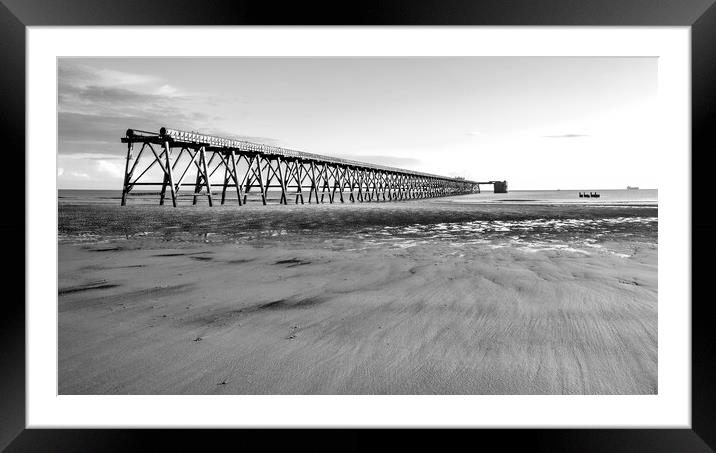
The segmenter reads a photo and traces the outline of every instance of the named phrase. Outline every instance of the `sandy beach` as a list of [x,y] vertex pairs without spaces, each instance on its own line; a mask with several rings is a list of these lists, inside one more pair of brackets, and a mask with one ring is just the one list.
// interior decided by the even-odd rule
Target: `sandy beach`
[[60,204],[59,283],[59,394],[657,394],[657,272],[656,207],[614,207],[486,206],[435,201],[418,203],[387,203],[378,205],[181,207],[135,206]]

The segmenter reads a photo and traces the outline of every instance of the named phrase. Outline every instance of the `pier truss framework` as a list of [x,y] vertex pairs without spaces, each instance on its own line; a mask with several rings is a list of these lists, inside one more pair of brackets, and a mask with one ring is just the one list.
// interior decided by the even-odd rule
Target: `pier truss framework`
[[[195,205],[200,197],[207,197],[209,206],[213,206],[219,196],[221,205],[231,200],[240,206],[252,199],[267,203],[270,195],[277,195],[280,204],[296,203],[371,202],[430,198],[471,193],[479,189],[477,182],[309,153],[284,148],[164,128],[157,133],[129,129],[121,140],[128,145],[121,205],[125,205],[129,194],[136,188],[142,186],[160,187],[159,202],[162,206],[168,197],[176,208],[178,197],[190,197]],[[151,179],[151,170],[158,168],[160,181]],[[148,165],[140,171],[140,159],[149,157]]]

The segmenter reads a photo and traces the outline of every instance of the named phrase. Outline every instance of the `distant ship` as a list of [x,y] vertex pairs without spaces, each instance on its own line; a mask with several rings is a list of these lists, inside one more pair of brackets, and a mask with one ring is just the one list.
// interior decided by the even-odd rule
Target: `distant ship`
[[639,190],[639,187],[633,186],[627,186],[627,190]]

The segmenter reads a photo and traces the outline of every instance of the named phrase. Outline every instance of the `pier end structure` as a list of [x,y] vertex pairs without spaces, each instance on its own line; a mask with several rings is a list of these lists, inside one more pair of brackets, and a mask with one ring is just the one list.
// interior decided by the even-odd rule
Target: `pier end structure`
[[507,181],[494,181],[494,193],[507,193]]

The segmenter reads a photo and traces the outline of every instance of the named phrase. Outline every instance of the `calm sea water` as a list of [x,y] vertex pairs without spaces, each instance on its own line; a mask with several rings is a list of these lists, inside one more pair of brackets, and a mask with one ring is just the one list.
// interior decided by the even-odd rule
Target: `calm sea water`
[[[479,203],[486,202],[509,203],[571,203],[606,204],[641,204],[656,205],[658,201],[658,189],[620,190],[608,190],[588,189],[582,190],[513,191],[504,194],[498,194],[491,192],[483,192],[479,194],[473,194],[460,197],[459,202],[468,202]],[[586,193],[599,193],[599,198],[585,198],[579,197],[579,192]]]
[[[566,204],[637,205],[657,205],[658,199],[658,189],[615,190],[584,189],[586,190],[545,190],[541,191],[521,190],[511,191],[505,194],[499,194],[485,191],[481,193],[440,199],[455,203],[506,203],[529,204]],[[67,190],[61,189],[58,194],[60,203],[67,203],[118,204],[121,197],[121,190]],[[158,192],[139,192],[138,195],[132,194],[129,199],[129,204],[158,204]],[[599,192],[600,198],[579,198],[579,192]],[[180,203],[190,204],[191,198],[182,198]],[[270,199],[278,199],[278,193],[269,193]]]

